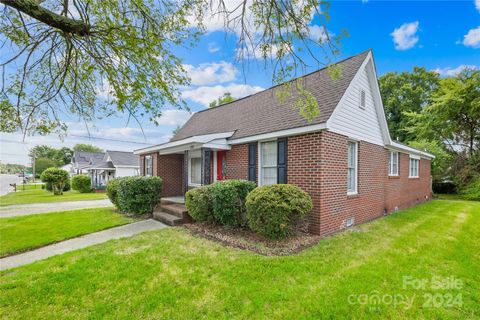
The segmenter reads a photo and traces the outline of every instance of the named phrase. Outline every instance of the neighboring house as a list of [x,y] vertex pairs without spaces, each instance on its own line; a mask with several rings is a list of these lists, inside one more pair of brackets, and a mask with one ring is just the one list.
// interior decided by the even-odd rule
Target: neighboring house
[[72,161],[71,162],[72,166],[70,170],[70,175],[83,174],[87,174],[85,167],[92,165],[93,163],[100,162],[104,158],[105,154],[104,152],[83,152],[75,151],[72,157]]
[[140,168],[139,157],[132,152],[112,151],[107,150],[101,160],[90,165],[84,168],[88,173],[90,175],[93,187],[101,189],[112,179],[116,177],[137,176],[140,174]]
[[321,114],[311,122],[306,121],[293,106],[292,101],[279,102],[276,92],[286,87],[277,86],[227,104],[195,113],[171,140],[167,143],[134,151],[141,156],[142,174],[161,176],[164,185],[163,196],[179,196],[190,188],[225,179],[246,179],[254,181],[259,185],[286,183],[297,185],[310,194],[314,206],[308,222],[311,233],[322,235],[331,234],[347,227],[368,221],[390,212],[428,200],[431,196],[431,179],[430,170],[432,155],[394,141],[390,137],[380,94],[372,52],[368,51],[339,62],[341,77],[335,80],[331,78],[327,68],[305,75],[302,80],[304,85],[317,99]]

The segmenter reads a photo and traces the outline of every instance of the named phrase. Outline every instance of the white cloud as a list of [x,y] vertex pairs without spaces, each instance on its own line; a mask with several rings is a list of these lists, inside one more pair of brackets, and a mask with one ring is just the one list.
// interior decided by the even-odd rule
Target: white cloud
[[475,5],[477,10],[480,11],[480,0],[475,0]]
[[205,87],[205,86],[196,88],[191,90],[186,90],[182,92],[183,98],[189,99],[196,102],[200,103],[205,106],[208,106],[210,102],[218,98],[224,94],[228,92],[235,98],[240,98],[263,90],[263,88],[258,86],[252,86],[244,84],[231,84],[227,86],[217,85],[218,86]]
[[407,50],[415,46],[415,45],[419,40],[417,33],[419,25],[418,21],[413,22],[404,24],[398,28],[394,29],[394,31],[390,34],[392,35],[396,50]]
[[164,111],[163,110],[162,116],[158,118],[157,119],[158,124],[161,125],[177,126],[181,126],[191,117],[190,113],[184,110],[178,110],[168,109]]
[[310,26],[310,37],[315,41],[322,41],[322,42],[326,41],[328,37],[327,35],[332,36],[334,35],[330,33],[325,29],[325,27],[324,26],[312,25],[314,26]]
[[233,64],[222,61],[218,63],[207,63],[201,64],[197,67],[187,64],[183,65],[183,66],[191,80],[192,85],[206,85],[218,83],[223,83],[233,81],[236,79],[237,70]]
[[464,37],[463,44],[466,46],[470,46],[474,48],[480,48],[480,26],[476,28],[469,30],[469,31]]
[[433,71],[437,72],[439,75],[444,76],[450,77],[451,76],[455,76],[461,72],[465,69],[472,69],[477,70],[478,68],[477,66],[473,65],[459,65],[458,67],[454,68],[449,67],[443,68],[438,68],[434,70]]
[[210,42],[208,45],[208,51],[211,53],[215,53],[219,51],[220,49],[220,48],[217,43],[213,42]]

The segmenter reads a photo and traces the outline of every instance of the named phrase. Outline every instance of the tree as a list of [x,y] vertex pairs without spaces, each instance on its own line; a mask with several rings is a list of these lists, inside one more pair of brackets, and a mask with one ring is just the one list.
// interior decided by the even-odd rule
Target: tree
[[227,92],[220,97],[216,100],[212,101],[209,105],[209,108],[217,107],[218,106],[231,102],[235,100],[236,99],[232,97],[231,93]]
[[452,175],[452,163],[453,157],[452,153],[447,151],[442,143],[438,140],[429,141],[425,140],[421,140],[417,141],[410,141],[409,145],[420,150],[425,150],[430,153],[436,157],[431,161],[431,170],[432,178],[433,182],[440,182],[444,178]]
[[430,105],[424,108],[419,113],[411,112],[406,114],[409,118],[411,126],[408,128],[408,132],[416,134],[422,138],[430,140],[439,140],[445,143],[449,150],[456,153],[463,150],[467,150],[468,154],[472,157],[478,151],[480,144],[480,70],[464,70],[458,76],[441,79],[438,89],[432,95]]
[[73,147],[73,151],[78,152],[102,152],[104,151],[100,148],[89,144],[77,144]]
[[428,71],[424,68],[418,67],[414,67],[413,72],[401,72],[403,73],[390,72],[379,78],[379,83],[386,116],[391,136],[395,139],[406,142],[418,139],[415,131],[406,131],[409,119],[405,114],[407,112],[413,112],[420,113],[422,109],[431,104],[431,99],[433,92],[437,89],[440,79],[438,73],[432,71]]
[[69,179],[69,176],[67,171],[61,169],[55,168],[47,168],[41,175],[41,180],[46,183],[50,183],[52,186],[53,194],[56,195],[62,195],[65,185]]
[[47,158],[54,161],[56,166],[62,166],[71,162],[71,159],[73,152],[69,147],[63,147],[59,149],[54,148],[47,145],[39,145],[30,149],[29,154],[30,159],[43,158]]
[[56,167],[57,165],[54,160],[47,158],[36,158],[35,161],[35,174],[38,176],[40,176],[47,168]]
[[[224,28],[238,34],[237,57],[240,61],[256,56],[271,61],[274,70],[273,81],[279,83],[295,76],[296,70],[306,66],[306,58],[311,58],[317,66],[329,64],[329,56],[339,54],[339,42],[346,32],[332,36],[325,26],[329,18],[327,6],[321,0],[245,1],[232,2],[223,0],[121,0],[117,1],[63,0],[0,0],[4,10],[0,24],[2,47],[9,47],[16,51],[12,56],[1,56],[0,65],[8,72],[0,93],[0,109],[4,116],[0,129],[9,132],[19,130],[43,134],[66,131],[67,126],[58,115],[64,113],[77,116],[86,121],[125,112],[138,120],[138,116],[146,117],[156,124],[165,106],[189,109],[181,98],[180,88],[189,83],[188,75],[174,49],[179,46],[193,46],[201,33],[206,31],[205,21],[212,19],[225,21]],[[310,24],[316,12],[320,26],[320,35],[314,37]],[[325,52],[324,59],[318,57],[318,52]]]

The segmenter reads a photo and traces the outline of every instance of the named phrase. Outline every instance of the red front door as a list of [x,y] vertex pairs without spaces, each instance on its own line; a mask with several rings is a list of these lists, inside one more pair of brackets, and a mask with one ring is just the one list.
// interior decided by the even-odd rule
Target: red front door
[[217,151],[217,171],[216,173],[217,177],[217,181],[223,180],[225,177],[226,156],[226,151]]

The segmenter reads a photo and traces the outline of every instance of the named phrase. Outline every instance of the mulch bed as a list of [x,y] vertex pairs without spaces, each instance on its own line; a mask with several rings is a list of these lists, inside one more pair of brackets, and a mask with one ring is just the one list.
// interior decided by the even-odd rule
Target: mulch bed
[[267,256],[284,256],[294,254],[299,252],[318,243],[321,237],[302,232],[298,232],[286,239],[276,241],[267,239],[247,229],[235,228],[229,228],[224,226],[205,223],[192,223],[183,225],[194,235],[218,242],[224,245],[252,251],[259,254]]

